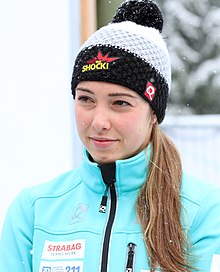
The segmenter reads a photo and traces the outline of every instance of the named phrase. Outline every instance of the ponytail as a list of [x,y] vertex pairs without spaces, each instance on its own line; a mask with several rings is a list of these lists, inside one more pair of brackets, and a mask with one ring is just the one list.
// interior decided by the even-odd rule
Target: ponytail
[[162,131],[157,123],[153,125],[151,142],[152,144],[152,153],[148,168],[149,170],[147,180],[141,190],[137,202],[137,213],[142,228],[144,240],[145,242],[149,257],[149,263],[152,272],[159,266],[162,271],[176,272],[178,271],[182,272],[191,271],[192,268],[188,259],[187,253],[189,246],[181,224],[181,209],[180,192],[182,176],[182,166],[179,154],[174,144]]

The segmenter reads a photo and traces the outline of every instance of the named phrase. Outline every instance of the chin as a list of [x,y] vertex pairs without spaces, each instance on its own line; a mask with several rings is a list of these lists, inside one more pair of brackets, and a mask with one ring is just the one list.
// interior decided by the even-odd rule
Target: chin
[[92,156],[93,160],[99,164],[103,164],[112,163],[116,161],[117,160],[119,160],[123,158],[120,156],[105,155],[97,156],[93,155],[95,156]]
[[95,163],[96,162],[99,164],[105,164],[112,163],[116,161],[116,159],[112,158],[113,159],[105,158],[99,158],[95,159]]

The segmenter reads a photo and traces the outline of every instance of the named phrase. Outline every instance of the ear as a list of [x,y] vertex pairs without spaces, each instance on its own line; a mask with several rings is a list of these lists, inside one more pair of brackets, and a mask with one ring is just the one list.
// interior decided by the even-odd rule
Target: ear
[[151,120],[152,124],[155,124],[157,122],[157,118],[156,114],[152,109]]

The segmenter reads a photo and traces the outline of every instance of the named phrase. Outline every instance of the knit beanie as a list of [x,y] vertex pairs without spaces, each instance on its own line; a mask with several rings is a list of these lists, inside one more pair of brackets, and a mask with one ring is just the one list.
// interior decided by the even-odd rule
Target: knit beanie
[[75,88],[80,81],[101,81],[119,84],[129,88],[137,93],[150,104],[156,115],[159,123],[163,121],[165,114],[168,96],[170,91],[171,77],[171,70],[168,50],[161,34],[163,26],[163,17],[157,5],[152,0],[127,0],[120,5],[110,24],[101,28],[91,35],[85,43],[81,47],[75,61],[71,83],[72,93],[75,99]]

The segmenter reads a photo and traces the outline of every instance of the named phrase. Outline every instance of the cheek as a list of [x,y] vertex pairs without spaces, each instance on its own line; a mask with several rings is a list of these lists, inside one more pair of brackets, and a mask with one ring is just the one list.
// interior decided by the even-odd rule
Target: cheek
[[88,121],[89,117],[88,113],[87,115],[82,111],[80,111],[77,107],[75,110],[75,118],[78,131],[78,132],[82,132],[85,128],[88,125],[86,124],[90,121],[89,120]]
[[[144,130],[144,129],[141,123],[140,125],[138,118],[135,118],[135,116],[132,116],[132,118],[130,117],[123,120],[118,127],[118,131],[120,131],[121,136],[125,139],[128,144],[128,141],[131,146],[135,146],[139,144],[141,140],[145,137],[143,136]],[[146,129],[145,131],[145,136],[146,134]]]
[[121,135],[127,136],[132,135],[133,129],[133,122],[131,123],[129,119],[130,118],[123,118],[123,120],[120,120],[120,123],[119,121],[120,117],[116,119],[116,120],[113,124],[113,125],[118,132],[120,132]]
[[151,136],[152,126],[149,116],[145,118],[140,118],[140,115],[139,118],[135,120],[134,120],[133,124],[128,133],[130,133],[133,143],[139,145],[137,144],[142,144],[146,142],[149,142]]

